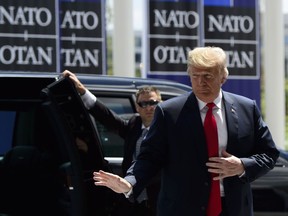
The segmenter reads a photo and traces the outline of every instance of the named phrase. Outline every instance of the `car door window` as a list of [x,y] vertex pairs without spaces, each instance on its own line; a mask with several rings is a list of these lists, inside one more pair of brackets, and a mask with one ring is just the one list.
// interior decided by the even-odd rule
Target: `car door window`
[[[123,138],[122,138],[109,129],[99,122],[94,120],[102,142],[102,146],[103,152],[105,157],[123,157],[124,142]],[[134,114],[134,111],[132,103],[131,98],[127,97],[113,97],[97,96],[98,99],[103,103],[110,109],[112,110],[120,116],[125,119],[129,119],[132,114]]]
[[0,124],[0,138],[1,136],[0,145],[0,155],[2,155],[10,149],[12,145],[12,133],[14,126],[16,112],[12,111],[0,111],[0,122],[5,122],[5,124]]

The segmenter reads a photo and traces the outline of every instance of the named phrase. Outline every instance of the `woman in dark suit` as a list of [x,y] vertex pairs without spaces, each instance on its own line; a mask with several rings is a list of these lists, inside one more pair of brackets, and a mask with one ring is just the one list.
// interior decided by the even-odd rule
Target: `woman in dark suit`
[[[268,128],[264,122],[255,101],[238,95],[222,91],[221,86],[226,82],[228,75],[225,52],[221,48],[215,47],[198,47],[188,53],[188,73],[192,82],[193,92],[169,100],[158,105],[155,111],[155,116],[146,139],[142,142],[141,151],[136,162],[132,165],[124,179],[102,171],[94,172],[95,185],[106,186],[119,193],[123,193],[127,196],[137,196],[141,190],[155,173],[162,169],[161,189],[159,194],[158,211],[158,216],[176,216],[180,215],[205,216],[253,216],[253,203],[250,183],[271,170],[274,166],[279,154]],[[205,133],[204,123],[209,103],[213,103],[213,117],[216,121],[216,139],[218,151],[215,155],[209,156],[210,147],[207,143],[210,135]],[[215,207],[210,211],[209,201],[214,193],[211,186],[217,181],[218,195],[212,198],[220,201],[211,200]]]

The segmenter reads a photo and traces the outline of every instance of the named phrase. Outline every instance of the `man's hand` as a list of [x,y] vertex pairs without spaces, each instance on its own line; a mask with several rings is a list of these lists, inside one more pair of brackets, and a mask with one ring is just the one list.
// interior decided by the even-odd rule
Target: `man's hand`
[[129,182],[117,175],[100,170],[99,172],[94,172],[93,174],[94,184],[98,186],[105,186],[118,193],[125,193],[129,192],[132,188],[132,186]]
[[81,95],[85,94],[86,90],[86,88],[84,86],[79,80],[76,75],[71,72],[67,70],[66,70],[61,74],[65,77],[69,77],[73,82],[76,88],[78,93]]
[[243,165],[240,159],[230,154],[224,150],[222,152],[222,157],[213,157],[209,158],[209,160],[206,164],[210,173],[219,174],[219,176],[214,177],[213,180],[218,180],[222,179],[226,177],[238,175],[239,176],[244,173],[245,170]]

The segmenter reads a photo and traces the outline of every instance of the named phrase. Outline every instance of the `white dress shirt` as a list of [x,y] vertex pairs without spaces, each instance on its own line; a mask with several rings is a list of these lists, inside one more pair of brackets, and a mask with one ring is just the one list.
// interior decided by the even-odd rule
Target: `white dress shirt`
[[88,110],[93,107],[97,99],[95,95],[93,95],[87,88],[84,94],[80,96],[84,104],[84,105]]
[[[213,109],[213,114],[216,120],[217,126],[218,137],[219,149],[219,155],[221,158],[222,150],[226,150],[227,145],[228,137],[227,127],[226,122],[224,105],[222,99],[222,93],[220,90],[220,93],[218,97],[213,101],[215,105]],[[197,98],[201,116],[202,122],[204,126],[204,120],[209,107],[206,107],[206,103]],[[220,184],[221,197],[225,196],[223,185],[223,181],[221,179]]]

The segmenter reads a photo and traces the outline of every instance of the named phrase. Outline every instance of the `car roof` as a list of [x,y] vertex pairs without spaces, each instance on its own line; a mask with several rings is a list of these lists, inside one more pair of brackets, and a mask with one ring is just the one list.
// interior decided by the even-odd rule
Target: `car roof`
[[[190,86],[170,80],[150,78],[130,77],[119,76],[101,75],[91,74],[75,73],[79,80],[89,89],[95,89],[95,88],[103,90],[107,89],[111,90],[119,90],[123,89],[128,90],[132,90],[134,91],[144,86],[150,85],[154,86],[159,89],[162,94],[166,93],[179,95],[188,92],[192,90],[191,86]],[[30,77],[37,78],[44,78],[57,80],[61,77],[61,73],[33,72],[8,72],[6,73],[1,73],[0,78],[5,77],[11,77],[32,78]]]
[[89,89],[93,89],[96,85],[98,89],[117,89],[118,91],[122,89],[131,90],[136,90],[144,86],[153,86],[160,90],[161,94],[167,94],[165,93],[173,94],[173,93],[177,95],[185,93],[191,91],[191,87],[174,81],[165,80],[163,79],[145,78],[125,77],[117,76],[97,75],[99,76],[91,75],[77,74],[77,76],[82,83]]

